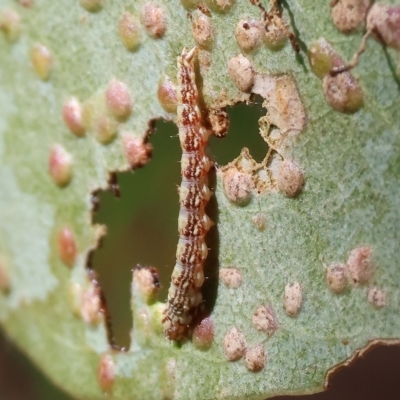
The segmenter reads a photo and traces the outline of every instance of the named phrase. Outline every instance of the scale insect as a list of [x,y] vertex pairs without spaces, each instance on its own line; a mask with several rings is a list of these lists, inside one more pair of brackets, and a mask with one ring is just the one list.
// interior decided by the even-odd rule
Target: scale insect
[[198,91],[195,80],[194,59],[198,50],[195,46],[189,52],[185,47],[177,60],[178,70],[177,74],[178,82],[177,92],[178,104],[177,110],[180,145],[182,149],[181,168],[182,181],[179,190],[179,197],[180,207],[178,223],[179,238],[176,255],[176,262],[171,279],[166,310],[162,321],[166,337],[172,340],[182,340],[186,335],[197,307],[203,302],[201,290],[204,280],[203,266],[208,253],[205,236],[213,223],[205,213],[205,207],[212,194],[207,185],[207,174],[213,164],[204,152],[210,133],[202,124],[202,118],[198,103]]

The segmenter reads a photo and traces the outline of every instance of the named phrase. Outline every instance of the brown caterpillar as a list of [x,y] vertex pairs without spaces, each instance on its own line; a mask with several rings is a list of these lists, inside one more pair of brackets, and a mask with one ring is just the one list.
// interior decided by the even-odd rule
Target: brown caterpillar
[[212,194],[207,185],[207,175],[212,163],[204,152],[210,132],[202,125],[202,119],[200,110],[198,106],[198,92],[195,80],[195,74],[193,62],[198,49],[195,47],[189,51],[185,47],[177,60],[178,70],[177,74],[178,84],[177,91],[178,105],[177,109],[178,119],[179,137],[182,150],[181,167],[182,181],[179,191],[180,208],[178,222],[179,239],[177,249],[175,266],[172,274],[168,297],[167,307],[164,314],[163,323],[165,335],[172,340],[179,340],[185,337],[197,306],[202,302],[201,287],[204,281],[203,265],[208,253],[208,249],[205,242],[205,236],[213,223],[205,213],[205,207]]

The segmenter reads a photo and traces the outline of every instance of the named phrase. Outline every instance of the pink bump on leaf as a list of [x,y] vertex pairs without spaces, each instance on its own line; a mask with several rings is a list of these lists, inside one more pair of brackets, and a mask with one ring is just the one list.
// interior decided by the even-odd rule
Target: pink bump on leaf
[[177,113],[177,90],[176,86],[169,77],[165,75],[160,80],[158,85],[157,96],[160,103],[164,110],[170,113]]
[[143,167],[150,159],[152,152],[152,147],[150,143],[146,143],[142,138],[136,137],[130,134],[123,134],[123,144],[125,152],[126,157],[128,161],[132,168],[136,168]]
[[102,390],[107,393],[110,393],[114,384],[116,372],[116,366],[114,361],[111,356],[112,355],[107,354],[103,354],[101,357],[98,369],[98,381]]
[[37,44],[32,47],[31,53],[31,61],[33,66],[36,73],[42,80],[46,80],[49,78],[52,67],[53,61],[51,53],[49,49],[45,46],[41,44]]
[[80,103],[75,97],[71,97],[64,103],[62,111],[62,115],[65,123],[72,133],[80,137],[84,135],[85,131],[82,120],[82,108]]
[[372,29],[378,33],[378,38],[382,40],[386,45],[394,48],[400,50],[400,6],[394,6],[376,3],[371,8],[367,18],[367,29]]
[[66,265],[70,267],[74,264],[76,257],[77,253],[77,249],[76,242],[74,236],[72,232],[69,228],[65,227],[59,231],[57,239],[58,251],[59,255],[61,259]]
[[105,94],[107,107],[114,116],[121,119],[126,119],[130,114],[132,110],[132,102],[129,90],[126,84],[120,81],[116,80],[112,80],[108,86]]
[[72,176],[72,156],[68,153],[64,147],[58,144],[54,144],[51,149],[50,152],[48,164],[49,166],[49,172],[53,180],[58,186],[63,187],[67,185],[70,181]]
[[121,16],[119,22],[118,29],[120,38],[122,42],[127,49],[131,51],[135,51],[140,46],[141,40],[141,28],[138,19],[133,15],[128,12],[124,12]]
[[149,2],[143,5],[141,16],[141,22],[145,28],[147,33],[154,38],[159,38],[163,37],[166,31],[166,17],[165,12],[163,8],[157,4],[152,2]]
[[347,263],[350,277],[351,281],[354,285],[359,285],[366,284],[370,281],[374,274],[375,266],[373,260],[373,254],[372,249],[368,246],[362,246],[353,249],[350,253]]
[[9,41],[14,42],[19,38],[21,30],[21,20],[19,14],[12,10],[5,9],[0,15],[0,31],[3,31],[5,35]]
[[211,316],[208,316],[200,321],[195,327],[193,331],[193,342],[195,346],[201,349],[206,349],[210,347],[213,342],[214,338],[214,324]]

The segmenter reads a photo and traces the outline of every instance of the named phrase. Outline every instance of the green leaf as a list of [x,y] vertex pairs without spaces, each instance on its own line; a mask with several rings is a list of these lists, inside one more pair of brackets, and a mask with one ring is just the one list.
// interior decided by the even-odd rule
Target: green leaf
[[[374,341],[398,340],[399,332],[399,193],[400,163],[399,80],[394,67],[400,54],[370,38],[356,70],[337,77],[347,79],[351,104],[338,104],[324,95],[322,79],[313,73],[306,51],[324,45],[329,50],[316,71],[321,77],[339,60],[350,60],[360,43],[361,33],[343,35],[333,25],[328,2],[317,6],[310,0],[283,2],[283,20],[294,33],[302,51],[297,55],[288,41],[281,49],[272,50],[262,43],[250,53],[241,50],[233,34],[240,19],[261,21],[261,10],[247,1],[237,1],[229,8],[221,10],[217,1],[208,1],[213,35],[198,54],[197,77],[205,109],[215,109],[253,98],[228,74],[228,62],[242,52],[256,71],[252,93],[266,98],[259,132],[272,150],[264,163],[256,163],[245,150],[231,164],[217,168],[210,215],[217,224],[210,234],[211,255],[205,267],[210,278],[203,291],[214,329],[212,346],[201,350],[195,339],[178,344],[165,339],[161,326],[162,302],[144,301],[138,280],[133,284],[132,305],[134,323],[130,350],[122,352],[110,349],[104,315],[99,312],[99,288],[86,269],[87,259],[105,233],[103,227],[92,223],[92,192],[108,188],[109,173],[146,163],[149,123],[158,118],[175,121],[177,116],[164,110],[157,97],[158,84],[168,76],[176,85],[176,58],[184,48],[195,46],[189,13],[196,19],[200,10],[186,9],[176,0],[145,4],[156,5],[156,29],[149,33],[145,31],[146,17],[139,23],[145,2],[120,1],[104,2],[98,8],[95,1],[76,1],[36,0],[29,8],[10,0],[0,0],[0,102],[0,320],[5,331],[53,382],[77,398],[101,399],[107,390],[110,399],[261,399],[281,394],[298,394],[322,391],[328,372]],[[73,96],[83,107],[83,127],[69,129],[62,117],[63,105]],[[284,159],[304,174],[305,186],[293,192],[279,179]],[[341,264],[350,282],[340,294],[330,290],[326,277],[330,266]],[[129,91],[132,105],[107,106],[105,92],[115,80],[122,82],[118,94]],[[238,361],[227,361],[226,343],[240,330],[247,352]],[[229,169],[244,185],[247,203],[235,204],[239,192],[229,193],[226,183]],[[128,139],[137,139],[145,158],[127,158],[124,148]],[[122,14],[133,25],[129,35],[121,39],[118,26]],[[276,326],[262,331],[267,315]],[[50,152],[54,155],[49,169]]]

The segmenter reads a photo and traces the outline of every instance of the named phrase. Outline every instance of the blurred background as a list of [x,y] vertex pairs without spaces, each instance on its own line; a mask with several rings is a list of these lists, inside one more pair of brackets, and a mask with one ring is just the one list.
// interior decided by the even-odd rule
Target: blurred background
[[[93,222],[106,225],[108,233],[102,242],[102,246],[93,253],[93,267],[96,271],[105,294],[112,319],[116,342],[119,346],[128,347],[132,318],[130,307],[130,289],[132,270],[137,264],[154,266],[158,268],[163,289],[161,299],[165,300],[170,278],[175,261],[175,254],[178,236],[177,230],[178,202],[177,187],[180,183],[180,162],[181,152],[175,124],[158,121],[155,131],[150,140],[154,148],[152,161],[142,169],[117,175],[121,196],[117,199],[111,191],[99,192],[100,205]],[[400,346],[380,346],[354,362],[351,367],[341,368],[332,380],[329,391],[321,394],[302,396],[301,400],[373,400],[377,399],[400,400]],[[73,400],[54,387],[7,338],[0,330],[0,400]],[[243,147],[248,147],[254,159],[261,162],[269,148],[258,133],[258,119],[263,115],[260,97],[251,105],[239,104],[228,110],[232,128],[225,139],[210,138],[210,153],[216,164],[223,165],[237,157]],[[286,400],[292,397],[284,396],[275,399]]]

